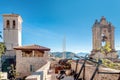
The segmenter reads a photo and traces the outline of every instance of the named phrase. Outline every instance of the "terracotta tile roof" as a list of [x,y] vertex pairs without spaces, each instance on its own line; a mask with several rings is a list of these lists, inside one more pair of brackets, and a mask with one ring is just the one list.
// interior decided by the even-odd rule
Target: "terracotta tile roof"
[[50,49],[42,46],[36,45],[30,45],[26,46],[20,46],[13,48],[16,50],[41,50],[46,51],[50,51]]

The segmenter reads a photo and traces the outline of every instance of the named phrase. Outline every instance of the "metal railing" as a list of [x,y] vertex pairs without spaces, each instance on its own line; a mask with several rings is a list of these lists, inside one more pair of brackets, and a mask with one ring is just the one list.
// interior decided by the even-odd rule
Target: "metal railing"
[[[89,58],[88,53],[85,57],[79,56],[81,57],[77,56],[74,57],[80,58],[77,60],[76,61],[76,66],[75,73],[74,80],[85,80],[85,65],[86,61],[90,61],[96,64],[96,67],[90,79],[91,80],[93,80],[96,74],[96,73],[101,74],[119,74],[119,76],[118,80],[120,80],[120,72],[101,72],[99,71],[99,67],[102,63],[102,60],[98,59],[98,61],[97,61],[93,59]],[[83,61],[84,59],[84,61],[80,69],[78,75],[77,72],[77,67],[80,59],[81,60],[82,59]],[[83,70],[83,78],[79,78],[79,77],[81,74]]]

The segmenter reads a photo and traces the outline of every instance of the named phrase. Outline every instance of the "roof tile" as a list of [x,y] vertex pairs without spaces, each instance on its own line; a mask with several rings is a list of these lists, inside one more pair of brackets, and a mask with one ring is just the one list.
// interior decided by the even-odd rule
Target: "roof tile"
[[34,44],[34,45],[23,46],[19,46],[14,48],[16,50],[39,50],[50,51],[50,49],[45,47]]

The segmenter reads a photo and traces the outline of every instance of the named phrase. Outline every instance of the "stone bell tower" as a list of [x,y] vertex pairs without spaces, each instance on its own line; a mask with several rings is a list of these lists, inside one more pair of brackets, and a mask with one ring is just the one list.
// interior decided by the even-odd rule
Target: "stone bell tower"
[[[106,44],[106,42],[109,42],[110,44],[111,51],[109,55],[108,54],[107,58],[112,58],[110,57],[115,58],[117,58],[116,52],[115,49],[114,45],[115,47],[114,40],[114,26],[110,23],[107,22],[105,17],[102,17],[100,20],[100,22],[96,20],[92,28],[93,43],[92,41],[93,44],[93,47],[91,55],[94,56],[92,55],[96,56],[94,55],[98,56],[97,54],[100,53],[100,48]],[[99,54],[99,58],[101,56],[101,58],[104,58],[104,56],[100,55]]]
[[4,14],[3,17],[3,38],[6,48],[6,53],[5,54],[9,56],[14,56],[15,55],[14,50],[13,48],[17,46],[21,46],[21,35],[22,23],[22,19],[20,15],[16,14]]

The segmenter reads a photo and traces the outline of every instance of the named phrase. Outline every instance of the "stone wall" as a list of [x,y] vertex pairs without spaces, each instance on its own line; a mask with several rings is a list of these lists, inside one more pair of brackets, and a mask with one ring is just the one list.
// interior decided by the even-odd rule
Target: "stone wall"
[[5,56],[13,57],[17,54],[15,54],[15,50],[6,50],[6,51],[4,55]]
[[7,72],[0,72],[0,80],[7,80],[7,76],[8,76]]
[[[51,76],[48,75],[48,71],[50,67],[50,64],[51,64],[49,61],[47,62],[48,63],[41,67],[40,69],[39,69],[26,78],[26,80],[46,80],[48,78],[48,80],[51,80]],[[48,77],[49,77],[49,78]]]
[[[119,77],[120,77],[119,74],[100,74],[96,73],[96,76],[95,74],[94,80],[120,80]],[[91,65],[86,65],[85,70],[85,80],[90,80],[90,79],[94,72],[95,68],[95,66]],[[120,71],[120,70],[116,70],[108,68],[101,68],[100,66],[99,71],[102,72],[115,72],[119,73]],[[75,62],[72,62],[72,69],[75,70],[76,64]],[[78,64],[77,73],[78,73],[80,69],[82,64]],[[82,78],[83,76],[83,72],[80,77]]]
[[34,65],[33,66],[34,71],[35,71],[47,63],[48,58],[47,53],[49,52],[45,52],[44,56],[42,57],[22,57],[22,52],[19,50],[17,50],[16,53],[16,71],[18,75],[17,78],[19,78],[27,76],[31,74],[32,72],[30,70],[30,65]]
[[97,53],[91,54],[92,59],[93,58],[96,59],[96,58],[100,59],[103,58],[116,59],[118,58],[118,53],[117,52],[113,52],[106,54],[99,52],[95,52]]

